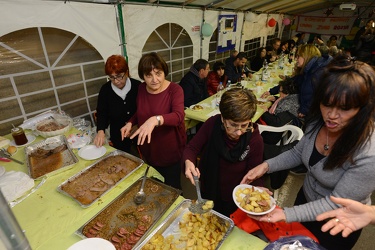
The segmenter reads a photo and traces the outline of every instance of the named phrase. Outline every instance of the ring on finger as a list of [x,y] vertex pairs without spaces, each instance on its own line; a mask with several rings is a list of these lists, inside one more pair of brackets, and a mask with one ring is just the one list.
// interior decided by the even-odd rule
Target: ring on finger
[[339,223],[340,221],[337,217],[335,220],[336,223]]

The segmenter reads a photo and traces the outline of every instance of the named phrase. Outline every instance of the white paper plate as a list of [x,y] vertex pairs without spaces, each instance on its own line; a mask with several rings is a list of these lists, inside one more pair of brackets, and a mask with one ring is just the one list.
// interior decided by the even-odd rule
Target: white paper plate
[[[242,211],[248,214],[255,215],[263,215],[269,213],[275,209],[276,205],[276,203],[273,197],[271,195],[270,198],[271,206],[269,210],[262,212],[252,212],[245,209],[240,206],[239,202],[237,202],[236,195],[237,190],[247,188],[252,188],[252,187],[256,190],[261,192],[265,192],[265,191],[257,187],[251,185],[245,184],[241,184],[237,186],[236,186],[233,191],[232,196],[235,203]],[[241,194],[242,197],[246,195]]]
[[67,140],[71,148],[81,148],[85,146],[90,143],[91,139],[91,137],[86,134],[82,134],[78,133],[79,134],[72,134],[68,136]]
[[67,250],[116,250],[116,249],[112,243],[107,240],[100,238],[88,238],[83,240],[82,240],[69,247]]
[[94,160],[99,158],[105,154],[106,152],[106,148],[102,146],[103,147],[99,147],[99,148],[94,145],[89,145],[85,146],[78,151],[78,155],[83,159],[88,160]]
[[19,147],[25,146],[33,142],[36,138],[35,136],[31,134],[27,134],[26,137],[28,140],[29,141],[25,144],[21,145],[16,145],[13,139],[12,141],[11,141],[9,145]]

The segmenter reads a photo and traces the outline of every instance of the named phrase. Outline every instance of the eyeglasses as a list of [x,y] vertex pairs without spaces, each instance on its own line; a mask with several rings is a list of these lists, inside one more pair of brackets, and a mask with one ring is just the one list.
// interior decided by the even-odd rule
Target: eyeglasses
[[113,75],[108,76],[109,80],[111,80],[113,82],[116,80],[122,80],[125,76],[125,74],[120,75],[112,76]]
[[252,122],[251,122],[244,124],[238,124],[232,123],[226,120],[223,121],[226,123],[225,126],[230,132],[235,132],[239,130],[244,133],[252,130]]

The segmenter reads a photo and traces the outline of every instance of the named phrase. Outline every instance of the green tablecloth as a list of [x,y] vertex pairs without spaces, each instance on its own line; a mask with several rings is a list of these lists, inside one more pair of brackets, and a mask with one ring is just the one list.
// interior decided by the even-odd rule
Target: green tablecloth
[[[24,230],[32,249],[55,250],[65,249],[82,239],[79,236],[75,235],[75,231],[88,221],[144,174],[146,165],[145,164],[132,174],[120,183],[113,189],[88,208],[82,208],[79,204],[68,197],[59,193],[56,189],[61,183],[81,170],[95,162],[83,160],[77,156],[80,161],[70,169],[55,175],[47,177],[46,181],[40,188],[18,204],[13,207],[12,210],[22,229]],[[265,242],[235,227],[233,231],[226,240],[221,249],[262,249],[266,246]],[[18,164],[13,162],[1,162],[0,165],[4,166],[7,171],[19,171],[27,173],[27,166]],[[19,147],[17,152],[14,156],[17,160],[25,161],[24,147]],[[159,221],[163,220],[184,198],[180,196]],[[152,176],[160,179],[164,179],[155,169],[150,168],[148,176]],[[106,146],[108,153],[114,150],[111,146]],[[40,136],[33,143],[43,140]],[[66,133],[66,135],[75,132],[71,130]],[[9,134],[4,137],[11,139]],[[73,150],[76,154],[78,150]]]

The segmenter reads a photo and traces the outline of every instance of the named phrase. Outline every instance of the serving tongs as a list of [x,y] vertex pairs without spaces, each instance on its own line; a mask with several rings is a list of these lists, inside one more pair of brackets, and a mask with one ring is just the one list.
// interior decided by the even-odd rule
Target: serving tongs
[[195,185],[197,193],[197,200],[194,202],[193,200],[189,208],[189,211],[195,214],[203,214],[208,212],[212,209],[213,205],[210,207],[205,208],[206,203],[208,200],[201,197],[200,185],[198,177],[193,175],[193,178],[195,182]]
[[11,156],[3,147],[0,151],[0,158],[6,158],[11,160],[19,164],[23,165],[24,163],[16,159],[15,159],[12,157]]

